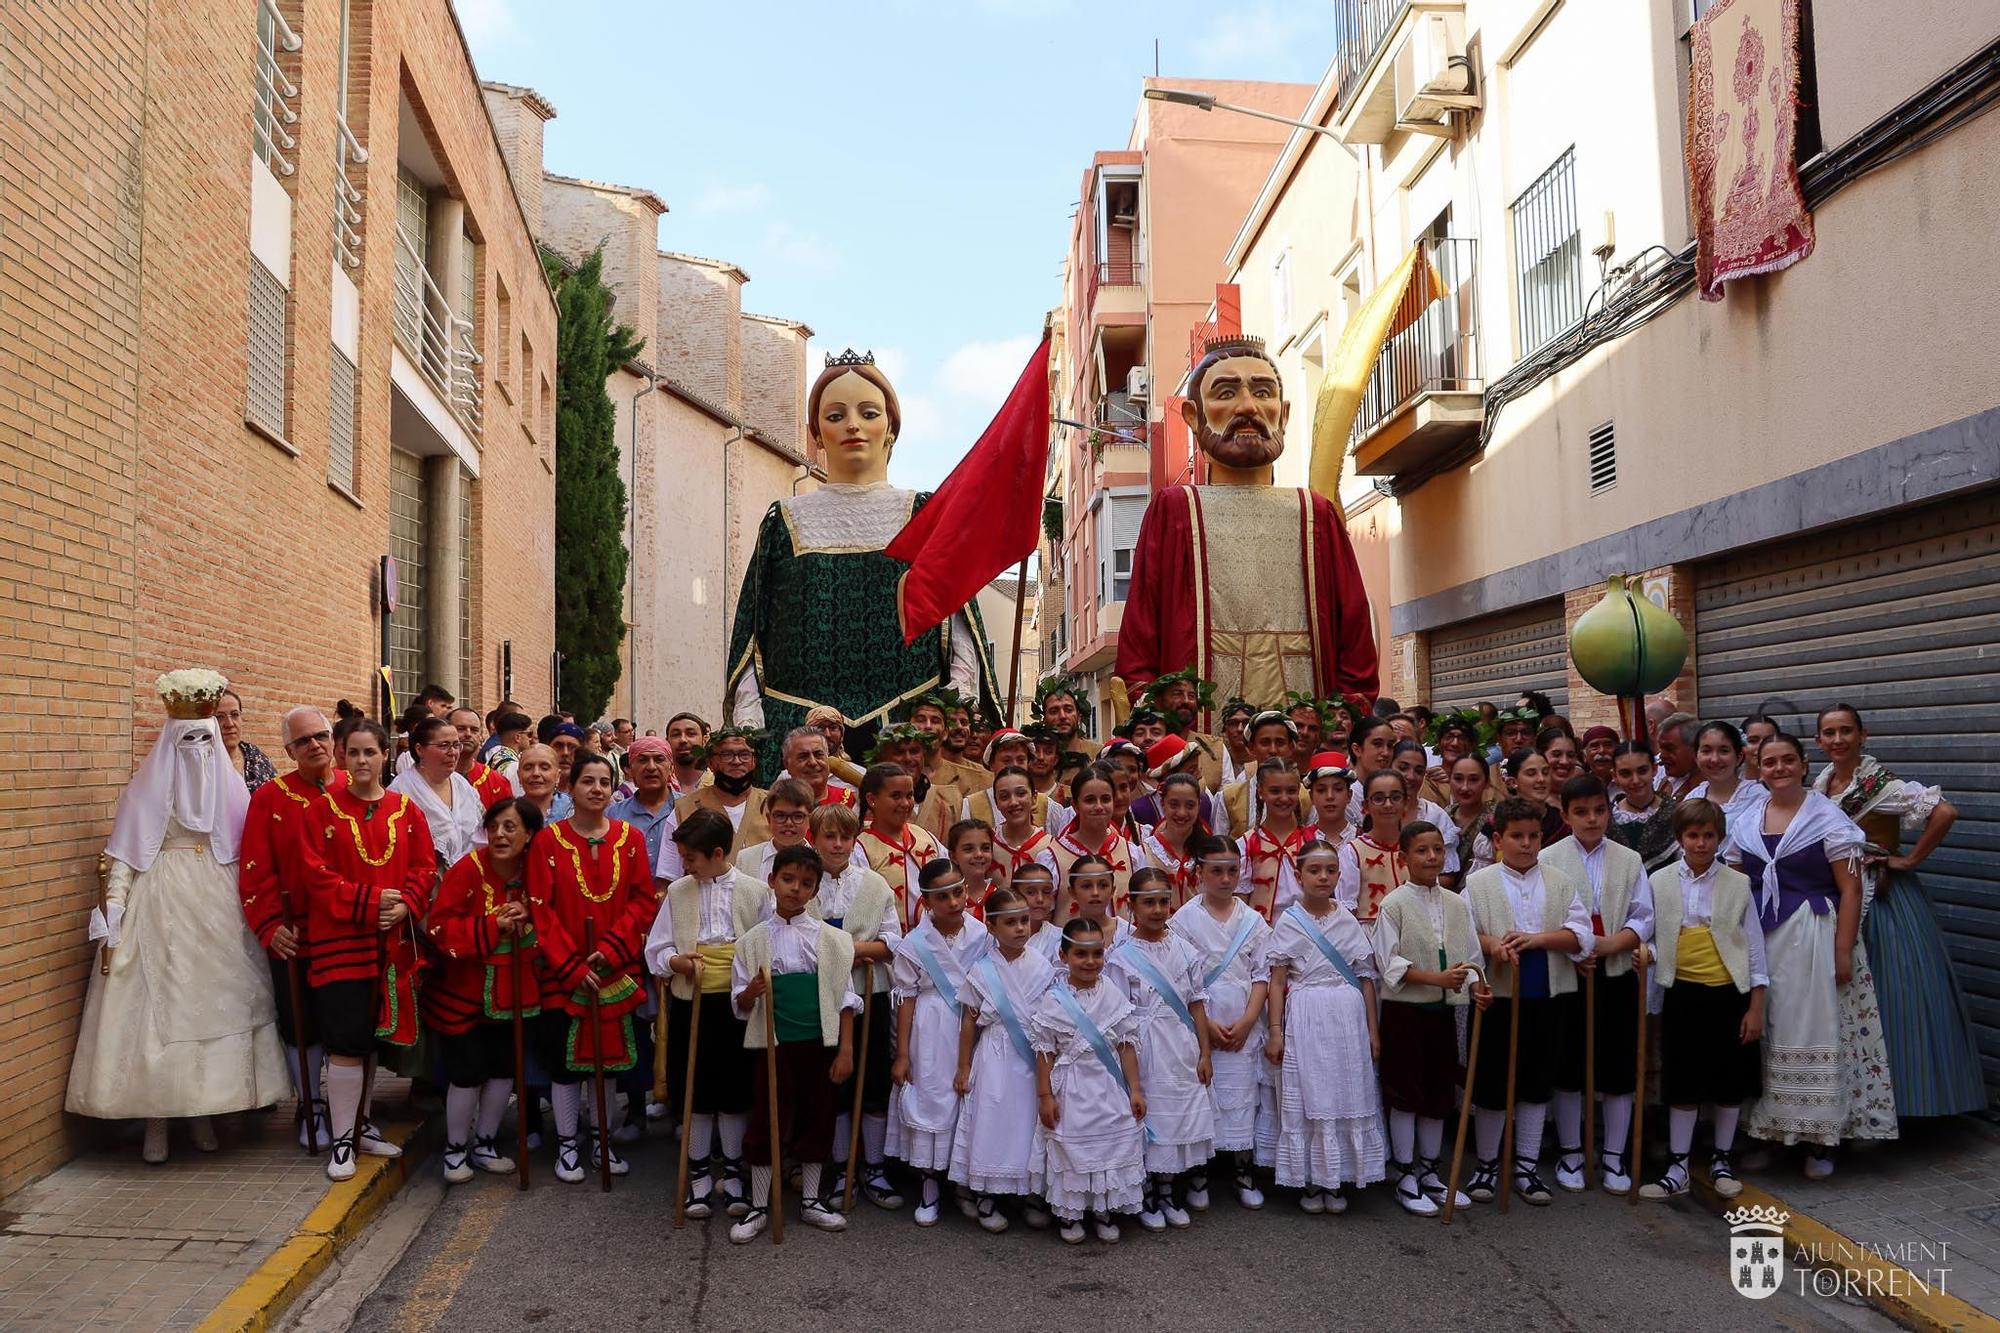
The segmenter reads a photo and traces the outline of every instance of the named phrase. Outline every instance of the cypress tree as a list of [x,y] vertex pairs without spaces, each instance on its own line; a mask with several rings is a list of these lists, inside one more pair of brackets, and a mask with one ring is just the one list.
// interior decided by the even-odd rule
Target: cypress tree
[[614,406],[606,389],[606,377],[645,346],[629,327],[612,322],[612,294],[602,283],[602,247],[572,270],[545,252],[542,258],[557,300],[558,321],[555,483],[555,633],[557,650],[562,654],[561,703],[584,720],[602,715],[620,674],[619,649],[627,630],[621,611],[630,558],[623,538],[628,498],[619,467]]

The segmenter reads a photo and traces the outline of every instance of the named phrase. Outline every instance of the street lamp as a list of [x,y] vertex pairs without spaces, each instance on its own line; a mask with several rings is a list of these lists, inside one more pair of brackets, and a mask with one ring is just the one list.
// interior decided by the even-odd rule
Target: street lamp
[[1108,436],[1124,443],[1147,447],[1148,441],[1105,425],[1094,425],[1076,420],[1052,416],[1051,421],[1053,425],[1066,426]]
[[1215,95],[1187,90],[1150,87],[1143,90],[1143,98],[1193,107],[1203,111],[1223,110],[1282,123],[1339,141],[1339,136],[1327,127],[1280,115],[1256,108],[1219,101]]

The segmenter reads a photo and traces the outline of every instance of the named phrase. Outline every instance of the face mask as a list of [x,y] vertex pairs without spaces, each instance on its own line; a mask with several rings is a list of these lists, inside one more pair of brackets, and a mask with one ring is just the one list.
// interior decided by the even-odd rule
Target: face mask
[[718,771],[713,774],[713,784],[726,794],[732,796],[738,796],[747,792],[753,786],[754,774],[746,774],[740,777],[734,777]]

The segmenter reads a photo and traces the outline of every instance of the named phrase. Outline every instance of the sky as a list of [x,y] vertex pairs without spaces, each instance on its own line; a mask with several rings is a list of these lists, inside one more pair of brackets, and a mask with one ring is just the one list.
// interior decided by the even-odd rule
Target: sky
[[842,4],[763,0],[694,4],[679,0],[454,0],[481,78],[534,87],[559,110],[545,128],[545,166],[554,173],[647,188],[666,201],[661,248],[728,260],[748,271],[744,310],[800,320],[814,329],[808,376],[830,351],[871,349],[896,386],[905,418],[890,476],[900,486],[933,487],[972,444],[1024,367],[1059,292],[1070,215],[1092,152],[1125,147],[1144,77],[1153,73],[1157,37],[1161,75],[1317,82],[1332,51],[1333,6],[1322,0],[1250,0],[1232,5],[1176,0],[855,0]]

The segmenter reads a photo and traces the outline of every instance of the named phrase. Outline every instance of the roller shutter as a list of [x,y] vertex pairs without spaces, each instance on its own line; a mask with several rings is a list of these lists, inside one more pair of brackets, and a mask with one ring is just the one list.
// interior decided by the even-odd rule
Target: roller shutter
[[1429,707],[1442,712],[1488,700],[1507,709],[1521,693],[1534,689],[1548,694],[1558,712],[1566,712],[1568,700],[1563,601],[1558,598],[1434,630],[1430,637]]
[[1802,737],[1813,729],[1818,708],[1843,700],[1860,710],[1870,730],[1871,752],[1902,777],[1942,787],[1961,815],[1945,842],[1921,868],[1977,1025],[1988,1088],[2000,1092],[2000,579],[2000,495],[1990,491],[1790,542],[1756,548],[1701,568],[1697,585],[1697,682],[1703,716],[1738,720],[1751,712],[1765,712]]

